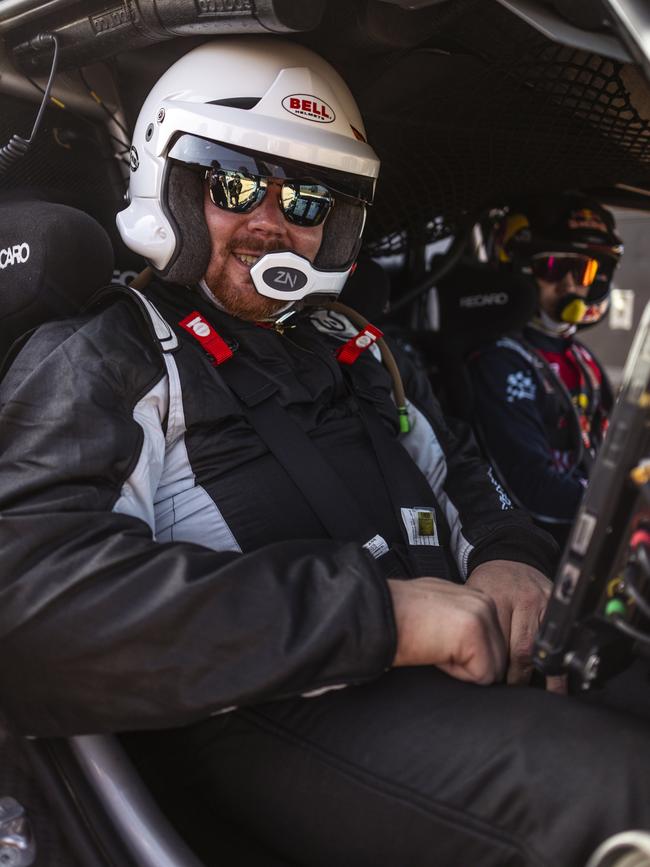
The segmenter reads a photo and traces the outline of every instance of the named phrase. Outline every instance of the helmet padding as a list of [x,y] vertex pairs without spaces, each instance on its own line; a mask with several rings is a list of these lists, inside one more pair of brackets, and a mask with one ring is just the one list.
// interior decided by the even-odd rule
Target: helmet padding
[[200,174],[181,164],[169,162],[166,181],[166,195],[162,198],[166,205],[168,218],[176,236],[176,254],[165,270],[156,272],[167,281],[187,285],[196,283],[205,275],[211,255],[211,244],[208,230],[203,213],[203,183]]
[[362,202],[342,198],[338,198],[327,219],[322,243],[314,262],[315,267],[324,270],[337,270],[343,267],[349,268],[355,259],[359,249],[365,218],[365,207]]

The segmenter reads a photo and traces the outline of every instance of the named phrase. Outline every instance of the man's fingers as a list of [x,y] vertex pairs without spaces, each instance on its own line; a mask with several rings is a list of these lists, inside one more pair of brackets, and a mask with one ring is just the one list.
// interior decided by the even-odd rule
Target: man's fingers
[[473,613],[475,618],[474,628],[477,636],[481,636],[480,646],[484,648],[483,652],[486,657],[486,677],[481,679],[476,682],[489,683],[502,680],[505,674],[508,658],[508,647],[503,630],[501,614],[493,599],[481,591],[473,591],[476,609]]
[[525,685],[529,683],[533,673],[534,667],[532,663],[532,650],[533,636],[526,632],[522,634],[516,632],[514,626],[512,632],[513,640],[511,644],[506,681],[510,685]]
[[507,673],[506,681],[508,685],[516,686],[521,685],[527,685],[531,680],[534,668],[531,664],[525,664],[511,657]]
[[496,607],[493,602],[489,599],[489,606],[492,614],[491,621],[486,633],[486,644],[490,649],[492,661],[492,667],[493,673],[491,682],[502,681],[505,672],[508,658],[508,647],[503,635]]
[[566,675],[561,675],[557,676],[546,676],[546,691],[562,695],[566,695],[568,692],[568,679]]
[[510,654],[506,682],[511,685],[524,685],[529,683],[533,672],[532,655],[533,645],[537,627],[537,621],[536,610],[525,607],[515,607],[512,616],[510,627]]
[[533,673],[532,652],[535,637],[552,588],[551,582],[533,567],[507,561],[488,561],[474,569],[468,580],[468,585],[489,595],[496,604],[500,630],[505,640],[509,656],[506,677],[507,684],[517,685],[529,683]]
[[487,594],[440,579],[423,577],[409,581],[397,581],[390,579],[388,583],[392,598],[397,630],[397,646],[393,665],[435,665],[455,677],[484,685],[503,679],[508,651],[500,629],[495,603]]

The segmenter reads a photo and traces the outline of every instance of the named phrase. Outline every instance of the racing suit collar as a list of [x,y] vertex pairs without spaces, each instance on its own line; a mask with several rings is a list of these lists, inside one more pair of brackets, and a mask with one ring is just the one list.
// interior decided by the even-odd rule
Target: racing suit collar
[[540,310],[530,321],[528,325],[532,328],[550,336],[568,338],[574,335],[577,329],[574,324],[563,322],[559,322],[553,319],[546,313]]

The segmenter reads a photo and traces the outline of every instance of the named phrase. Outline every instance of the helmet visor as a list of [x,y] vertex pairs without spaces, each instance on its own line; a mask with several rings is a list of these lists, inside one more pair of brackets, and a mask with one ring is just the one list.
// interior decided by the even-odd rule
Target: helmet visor
[[329,168],[313,165],[247,149],[236,149],[214,141],[182,132],[172,144],[168,154],[169,159],[201,168],[241,173],[249,176],[270,177],[324,185],[333,193],[353,198],[370,204],[374,193],[375,178],[350,174]]

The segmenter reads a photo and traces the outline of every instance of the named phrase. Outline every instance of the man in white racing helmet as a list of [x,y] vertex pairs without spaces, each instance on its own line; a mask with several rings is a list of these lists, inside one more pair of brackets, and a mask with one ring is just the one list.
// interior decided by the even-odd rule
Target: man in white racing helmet
[[[532,640],[549,594],[548,569],[556,551],[548,536],[510,504],[464,430],[450,429],[420,372],[400,356],[398,373],[376,327],[332,305],[355,259],[378,167],[353,98],[335,71],[310,50],[269,37],[212,41],[188,53],[163,75],[140,111],[131,152],[130,204],[117,218],[123,239],[150,262],[153,277],[89,315],[45,325],[28,342],[0,385],[0,538],[5,572],[2,695],[17,726],[35,736],[143,730],[145,744],[158,744],[157,775],[174,766],[166,788],[200,800],[199,811],[233,823],[283,863],[314,865],[578,865],[604,837],[631,826],[650,827],[650,755],[647,727],[538,689],[528,689]],[[206,864],[218,857],[221,837],[216,833]]]
[[[145,256],[163,279],[189,285],[200,281],[206,293],[223,292],[238,306],[232,312],[250,319],[272,316],[290,304],[313,294],[338,296],[358,254],[367,205],[372,199],[380,161],[365,140],[364,126],[350,91],[331,66],[298,45],[284,44],[286,66],[278,74],[277,43],[259,43],[257,60],[251,64],[247,44],[233,39],[218,51],[208,43],[180,60],[161,78],[146,100],[136,124],[131,155],[130,206],[118,216],[118,226],[126,245]],[[266,210],[270,200],[283,218],[271,232],[246,225],[250,217]]]

